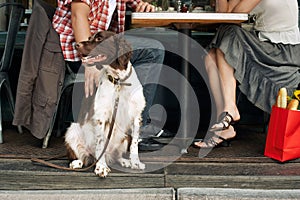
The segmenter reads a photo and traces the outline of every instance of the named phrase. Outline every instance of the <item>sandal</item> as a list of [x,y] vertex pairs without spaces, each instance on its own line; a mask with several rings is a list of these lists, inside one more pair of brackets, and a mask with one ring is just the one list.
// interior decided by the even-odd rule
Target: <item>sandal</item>
[[[232,115],[227,112],[223,112],[223,114],[222,112],[219,118],[219,122],[213,125],[210,129],[210,131],[219,131],[228,129],[231,126],[229,125],[233,125],[237,123],[238,121],[239,120],[235,121],[232,116]],[[219,124],[222,124],[218,127],[212,128],[215,126]]]
[[[227,147],[231,146],[231,140],[234,138],[230,138],[226,139],[218,135],[213,132],[209,132],[212,134],[208,139],[204,139],[194,140],[193,146],[199,148],[206,148],[223,147]],[[196,144],[197,142],[201,142],[205,143],[206,147],[200,147],[197,145]],[[216,141],[216,139],[220,139],[222,141],[218,142]]]

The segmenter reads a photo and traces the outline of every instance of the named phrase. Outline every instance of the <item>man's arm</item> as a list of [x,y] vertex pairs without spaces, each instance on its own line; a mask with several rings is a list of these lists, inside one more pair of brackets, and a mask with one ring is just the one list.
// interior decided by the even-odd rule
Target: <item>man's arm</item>
[[[90,27],[88,19],[89,14],[90,10],[89,6],[85,3],[80,1],[81,0],[73,0],[72,4],[71,5],[71,14],[72,26],[74,33],[76,43],[77,42],[86,41],[91,35]],[[100,71],[95,67],[97,66],[93,66],[91,67],[85,67],[85,93],[86,99],[89,95],[93,95],[95,89],[95,85],[97,88],[99,81]]]
[[72,4],[71,5],[71,13],[72,29],[73,29],[76,42],[79,42],[87,40],[91,36],[90,27],[88,20],[88,18],[90,10],[89,6],[85,3],[80,1],[81,0],[73,0]]

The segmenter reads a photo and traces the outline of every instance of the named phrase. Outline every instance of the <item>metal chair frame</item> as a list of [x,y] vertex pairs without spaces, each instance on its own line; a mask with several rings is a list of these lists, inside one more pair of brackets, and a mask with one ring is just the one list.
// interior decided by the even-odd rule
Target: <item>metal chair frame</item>
[[[10,10],[9,14],[8,27],[5,45],[2,56],[0,64],[0,90],[5,89],[6,94],[12,115],[14,114],[14,105],[15,103],[11,88],[9,79],[8,72],[12,64],[12,60],[14,52],[16,39],[17,35],[24,12],[25,9],[23,5],[18,3],[4,3],[0,4],[0,9],[3,8],[7,8]],[[3,143],[2,128],[2,119],[1,106],[2,108],[1,101],[1,97],[0,100],[0,143]],[[22,132],[21,126],[18,126],[18,130],[21,134]]]

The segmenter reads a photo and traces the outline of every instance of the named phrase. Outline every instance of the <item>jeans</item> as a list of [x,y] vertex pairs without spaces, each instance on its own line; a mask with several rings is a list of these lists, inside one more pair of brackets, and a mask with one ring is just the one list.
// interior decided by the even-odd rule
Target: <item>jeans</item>
[[[153,39],[131,36],[127,35],[125,37],[127,41],[131,44],[133,51],[133,55],[131,59],[131,62],[134,67],[140,81],[143,86],[143,90],[146,101],[146,106],[143,112],[142,117],[143,121],[143,125],[145,125],[150,121],[149,114],[149,109],[151,108],[156,93],[157,85],[158,81],[159,83],[160,74],[164,58],[164,48],[162,44],[158,41]],[[155,114],[156,119],[154,120],[160,121],[160,114]]]

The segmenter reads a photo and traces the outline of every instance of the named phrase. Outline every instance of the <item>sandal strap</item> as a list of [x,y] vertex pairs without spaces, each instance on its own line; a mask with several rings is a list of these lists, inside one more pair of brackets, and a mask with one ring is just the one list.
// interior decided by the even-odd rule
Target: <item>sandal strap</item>
[[[226,139],[221,136],[220,136],[213,132],[211,132],[212,135],[208,139],[203,141],[206,145],[208,147],[214,147],[220,144],[225,141],[227,141],[227,139]],[[220,139],[222,141],[218,142],[217,142],[214,138]]]
[[216,146],[217,145],[219,144],[212,138],[210,138],[208,139],[203,141],[208,148],[211,148]]
[[234,123],[234,120],[231,114],[228,113],[230,112],[223,112],[220,116],[220,119],[222,117],[221,116],[223,116],[222,119],[219,120],[221,121],[219,122],[223,124],[223,129],[227,129],[232,123],[233,121]]
[[222,137],[223,136],[218,135],[214,132],[212,132],[213,136],[211,138],[215,137],[222,140],[223,141],[221,142],[226,141],[228,140]]

